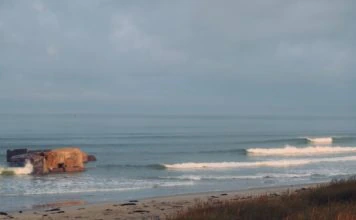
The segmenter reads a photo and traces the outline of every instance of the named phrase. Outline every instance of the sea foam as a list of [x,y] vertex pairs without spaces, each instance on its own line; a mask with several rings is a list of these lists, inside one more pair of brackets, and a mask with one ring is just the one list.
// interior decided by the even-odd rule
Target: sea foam
[[293,146],[288,145],[283,148],[255,148],[247,149],[246,151],[249,155],[254,156],[259,156],[280,155],[290,156],[309,155],[330,154],[341,153],[345,153],[356,152],[356,147],[349,147],[333,146],[335,147],[327,146],[312,146],[300,148]]
[[16,175],[27,175],[32,173],[33,172],[33,168],[32,164],[28,161],[27,161],[24,167],[0,167],[0,175],[7,175],[11,174]]
[[300,174],[278,173],[274,173],[272,174],[266,174],[246,175],[195,175],[191,175],[171,176],[163,176],[159,178],[162,179],[171,179],[176,180],[174,179],[183,180],[190,180],[194,181],[205,180],[241,180],[256,179],[260,179],[281,178],[294,178],[309,177],[313,174],[307,173],[309,174]]
[[242,168],[265,167],[281,167],[300,166],[324,162],[337,162],[354,161],[356,160],[356,156],[349,156],[345,157],[325,158],[302,159],[298,159],[276,160],[263,161],[249,162],[211,162],[201,163],[191,162],[187,163],[167,164],[162,164],[168,169],[184,170],[205,169],[221,169]]

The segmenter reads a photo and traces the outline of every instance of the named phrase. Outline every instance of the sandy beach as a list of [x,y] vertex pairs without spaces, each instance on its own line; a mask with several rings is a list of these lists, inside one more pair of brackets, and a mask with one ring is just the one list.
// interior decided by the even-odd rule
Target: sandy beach
[[89,204],[83,205],[79,202],[71,202],[52,204],[31,210],[5,213],[6,212],[0,212],[0,219],[26,219],[30,220],[41,219],[89,219],[93,220],[106,219],[112,219],[116,220],[123,219],[165,219],[185,210],[193,206],[198,202],[205,202],[218,203],[230,200],[241,200],[250,199],[254,197],[262,195],[273,196],[278,196],[284,193],[292,193],[307,189],[308,188],[317,186],[319,184],[306,184],[302,185],[293,185],[277,187],[259,188],[239,191],[219,192],[212,192],[171,196],[163,197],[150,198],[139,200],[133,200],[115,203],[95,204]]

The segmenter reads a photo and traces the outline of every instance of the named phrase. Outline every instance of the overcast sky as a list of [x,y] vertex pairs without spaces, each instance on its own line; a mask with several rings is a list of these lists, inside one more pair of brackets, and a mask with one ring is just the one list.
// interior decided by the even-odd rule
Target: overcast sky
[[270,0],[266,1],[258,0],[239,1],[235,0],[185,0],[174,1],[54,0],[43,1],[0,0],[0,112],[32,112],[36,113],[63,112],[93,112],[165,114],[230,114],[355,115],[356,107],[356,27],[355,0]]

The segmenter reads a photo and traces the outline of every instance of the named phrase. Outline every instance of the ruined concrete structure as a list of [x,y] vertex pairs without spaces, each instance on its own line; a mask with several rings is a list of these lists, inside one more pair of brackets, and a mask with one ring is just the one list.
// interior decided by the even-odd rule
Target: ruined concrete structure
[[69,147],[65,148],[62,148],[50,150],[34,150],[30,151],[27,149],[23,149],[7,150],[7,161],[10,166],[23,166],[28,160],[33,166],[33,170],[32,174],[37,175],[41,175],[51,173],[74,172],[84,171],[85,169],[84,164],[90,161],[94,161],[96,160],[95,156],[91,155],[87,155],[86,153],[75,147]]

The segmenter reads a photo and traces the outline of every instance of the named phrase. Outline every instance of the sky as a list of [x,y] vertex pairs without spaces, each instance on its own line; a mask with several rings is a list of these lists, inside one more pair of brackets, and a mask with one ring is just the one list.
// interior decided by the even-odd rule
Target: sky
[[271,0],[267,1],[211,0],[152,1],[78,0],[0,0],[0,113],[120,113],[149,114],[213,114],[300,115],[356,115],[356,72],[355,58],[356,54],[355,1],[351,0]]

